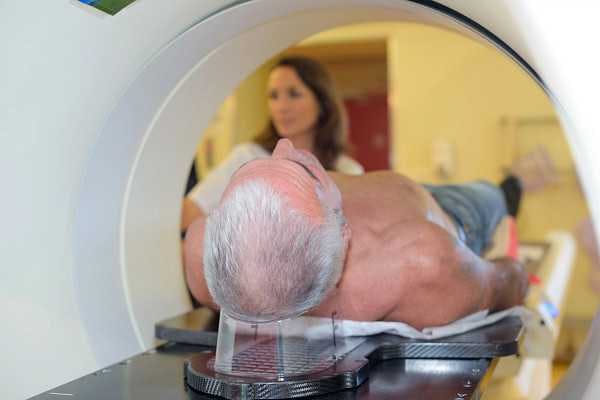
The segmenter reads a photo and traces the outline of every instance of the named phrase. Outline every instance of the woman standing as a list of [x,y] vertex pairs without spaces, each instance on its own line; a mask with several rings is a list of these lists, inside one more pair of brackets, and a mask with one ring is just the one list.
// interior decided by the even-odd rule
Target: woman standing
[[365,171],[360,164],[343,153],[346,149],[347,127],[344,109],[335,91],[332,79],[321,65],[315,61],[304,57],[288,57],[279,61],[270,72],[267,88],[268,108],[270,118],[265,128],[252,142],[236,145],[228,158],[191,190],[184,200],[182,216],[182,229],[186,229],[193,220],[211,211],[218,203],[231,175],[244,163],[253,159],[270,155],[279,139],[286,138],[292,141],[295,148],[312,152],[326,169],[349,174],[361,174]]

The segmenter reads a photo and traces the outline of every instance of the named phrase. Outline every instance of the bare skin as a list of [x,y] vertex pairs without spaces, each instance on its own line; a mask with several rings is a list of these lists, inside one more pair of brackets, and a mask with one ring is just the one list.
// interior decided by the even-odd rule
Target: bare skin
[[[343,274],[337,286],[317,308],[310,311],[312,315],[329,316],[335,311],[337,318],[356,320],[375,320],[402,321],[420,329],[427,326],[443,325],[479,310],[499,310],[522,303],[527,287],[527,277],[520,265],[508,259],[502,259],[492,262],[483,260],[458,241],[453,223],[423,188],[404,176],[391,172],[379,172],[356,176],[351,176],[321,171],[307,159],[304,153],[299,156],[290,144],[287,148],[277,148],[273,156],[275,164],[254,163],[238,178],[245,179],[255,174],[264,174],[264,168],[278,169],[278,177],[289,176],[281,182],[305,180],[302,194],[312,181],[306,181],[307,171],[295,164],[300,161],[315,175],[320,186],[335,185],[341,194],[348,231],[348,243]],[[200,218],[189,228],[185,248],[185,261],[188,284],[193,294],[201,303],[215,307],[208,293],[202,272],[202,252],[204,218]],[[291,159],[297,162],[283,163]]]

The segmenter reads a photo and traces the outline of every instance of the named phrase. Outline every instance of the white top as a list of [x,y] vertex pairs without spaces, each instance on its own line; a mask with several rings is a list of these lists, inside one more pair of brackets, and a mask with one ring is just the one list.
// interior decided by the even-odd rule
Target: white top
[[[268,157],[270,154],[258,144],[254,143],[244,143],[235,146],[227,158],[212,171],[202,181],[195,185],[188,195],[191,200],[206,213],[207,213],[217,206],[224,191],[231,177],[237,169],[247,162],[259,158]],[[345,155],[341,155],[337,160],[334,167],[335,171],[352,175],[359,175],[364,173],[363,167],[355,160]]]

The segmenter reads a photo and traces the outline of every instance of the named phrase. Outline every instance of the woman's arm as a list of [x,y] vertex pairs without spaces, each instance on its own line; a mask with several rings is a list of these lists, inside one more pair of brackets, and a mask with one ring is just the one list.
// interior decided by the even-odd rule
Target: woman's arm
[[189,227],[183,245],[183,251],[184,267],[187,285],[190,291],[196,300],[202,304],[210,307],[214,309],[218,308],[213,301],[208,290],[204,277],[203,264],[204,234],[206,219],[205,217],[198,217]]
[[185,197],[183,203],[182,207],[181,228],[182,231],[186,231],[193,221],[200,217],[205,217],[206,215],[200,207],[189,197]]
[[245,143],[235,146],[227,158],[214,169],[191,190],[189,194],[185,197],[182,208],[181,228],[184,232],[196,218],[207,215],[211,210],[217,206],[224,191],[231,177],[237,170],[240,166],[249,161],[261,157],[268,156],[268,153],[258,145],[253,143]]

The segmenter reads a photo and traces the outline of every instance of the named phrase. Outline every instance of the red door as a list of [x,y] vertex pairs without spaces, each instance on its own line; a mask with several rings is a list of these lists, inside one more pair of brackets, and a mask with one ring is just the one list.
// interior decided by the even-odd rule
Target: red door
[[349,140],[352,146],[351,151],[352,156],[360,162],[367,171],[390,169],[390,155],[389,122],[388,114],[387,93],[373,93],[354,99],[348,99],[344,101],[348,115],[349,121]]

